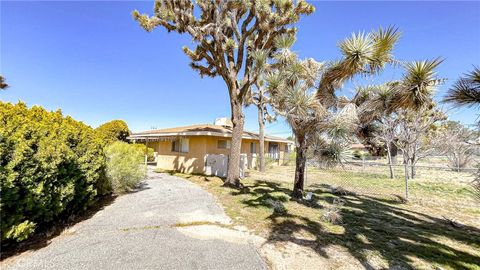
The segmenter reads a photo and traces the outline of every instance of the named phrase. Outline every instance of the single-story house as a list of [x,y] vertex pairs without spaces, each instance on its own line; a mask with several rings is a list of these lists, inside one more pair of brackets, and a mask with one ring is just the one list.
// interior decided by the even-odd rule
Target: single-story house
[[364,144],[360,143],[355,143],[350,145],[350,150],[366,151],[364,152],[368,151],[367,145],[366,147]]
[[[146,131],[131,134],[128,139],[133,142],[146,144],[147,147],[154,149],[156,166],[161,169],[178,171],[185,173],[197,173],[210,175],[213,174],[222,176],[226,175],[226,170],[232,134],[232,127],[229,125],[222,125],[218,124],[203,124]],[[294,142],[283,138],[265,135],[265,153],[267,157],[272,163],[280,165],[291,150],[292,152]],[[241,153],[242,159],[241,167],[246,168],[256,168],[259,149],[259,135],[256,133],[244,131],[242,139]],[[217,167],[223,162],[222,168],[223,172],[219,173],[213,171],[218,169],[211,169],[215,162]]]

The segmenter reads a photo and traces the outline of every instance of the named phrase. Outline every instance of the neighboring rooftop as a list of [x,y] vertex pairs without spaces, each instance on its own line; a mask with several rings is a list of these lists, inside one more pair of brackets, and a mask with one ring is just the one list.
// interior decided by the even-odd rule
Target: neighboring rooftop
[[[145,131],[130,134],[132,135],[127,138],[133,140],[138,140],[140,141],[148,139],[150,140],[163,139],[170,137],[185,136],[204,136],[227,137],[232,137],[232,127],[228,126],[215,125],[209,124],[199,124],[197,125],[193,125],[178,127]],[[280,137],[265,135],[265,141],[280,142],[292,143],[294,142]],[[258,133],[244,131],[242,138],[247,139],[259,139]]]

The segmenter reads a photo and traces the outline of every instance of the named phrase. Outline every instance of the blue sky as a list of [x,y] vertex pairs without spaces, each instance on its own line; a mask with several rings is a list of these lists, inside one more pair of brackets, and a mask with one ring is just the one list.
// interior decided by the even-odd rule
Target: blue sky
[[[104,122],[114,119],[124,119],[134,131],[200,123],[211,123],[217,117],[230,115],[227,91],[221,78],[201,78],[188,67],[188,60],[181,50],[182,45],[191,45],[190,38],[159,29],[148,34],[134,22],[130,15],[133,8],[149,13],[154,2],[146,1],[135,2],[93,1],[78,2],[66,1],[0,1],[0,25],[0,71],[11,86],[7,91],[0,92],[0,100],[11,102],[23,101],[30,105],[40,105],[50,110],[61,109],[64,113],[95,127]],[[338,42],[353,32],[373,30],[381,26],[396,25],[404,35],[394,53],[397,58],[403,60],[429,59],[440,56],[445,59],[438,71],[440,77],[448,78],[446,84],[440,87],[436,97],[438,100],[459,75],[472,69],[473,64],[480,65],[480,2],[330,2],[316,1],[316,13],[302,19],[294,49],[302,57],[312,57],[319,61],[331,60],[339,57]],[[476,120],[477,114],[473,109],[447,110],[451,118],[470,125]],[[285,137],[290,133],[287,125],[281,121],[267,125],[267,133]],[[246,110],[246,130],[258,130],[256,111],[253,107]],[[379,78],[368,83],[399,78],[402,70],[389,70]],[[353,85],[363,82],[355,80],[345,86],[344,93],[350,93]]]

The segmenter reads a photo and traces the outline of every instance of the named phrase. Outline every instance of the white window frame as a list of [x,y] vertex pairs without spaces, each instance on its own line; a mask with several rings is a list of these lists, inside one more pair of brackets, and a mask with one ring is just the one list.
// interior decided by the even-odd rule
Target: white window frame
[[[231,142],[230,140],[222,139],[218,139],[217,142],[217,149],[230,149],[231,147]],[[225,141],[226,143],[225,142],[225,147],[220,147],[220,141]]]
[[[256,154],[257,152],[257,143],[255,142],[250,142],[250,154]],[[253,150],[252,148],[253,145]]]
[[189,151],[189,139],[187,138],[179,138],[172,141],[172,143],[171,152],[184,153],[188,153]]

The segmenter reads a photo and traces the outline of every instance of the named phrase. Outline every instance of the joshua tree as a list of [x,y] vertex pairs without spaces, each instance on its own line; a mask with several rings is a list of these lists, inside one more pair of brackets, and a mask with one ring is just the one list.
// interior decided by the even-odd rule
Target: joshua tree
[[341,60],[325,65],[319,63],[311,59],[300,61],[289,49],[294,42],[293,37],[285,35],[276,40],[277,47],[282,49],[274,56],[275,62],[271,65],[278,70],[267,77],[270,93],[275,98],[274,106],[278,113],[284,116],[291,126],[296,139],[296,165],[293,196],[299,198],[303,195],[306,154],[309,142],[318,141],[319,135],[327,135],[331,137],[345,136],[357,123],[355,106],[347,101],[345,105],[337,101],[335,91],[341,87],[343,83],[357,74],[374,74],[380,71],[385,64],[394,62],[391,52],[400,35],[395,28],[390,27],[385,30],[381,29],[367,34],[354,34],[339,45],[343,55]]
[[259,134],[259,154],[258,152],[259,169],[260,173],[265,171],[265,122],[271,122],[275,121],[275,117],[269,114],[268,109],[268,105],[270,102],[270,98],[267,91],[264,78],[266,73],[268,72],[269,66],[267,63],[268,51],[264,50],[260,50],[252,53],[254,60],[254,68],[251,70],[255,73],[258,73],[258,78],[249,94],[246,102],[246,106],[253,104],[257,107],[258,114]]
[[151,31],[158,26],[165,28],[168,32],[174,31],[181,34],[187,34],[191,36],[196,47],[192,50],[186,47],[182,48],[191,60],[191,67],[200,73],[200,76],[221,76],[225,83],[230,97],[231,117],[233,125],[232,138],[227,178],[224,185],[240,187],[240,173],[239,169],[241,144],[244,122],[243,108],[247,94],[256,81],[258,75],[251,72],[253,64],[252,52],[263,49],[272,54],[275,50],[274,41],[277,36],[284,34],[294,34],[296,30],[293,26],[299,20],[301,15],[308,15],[314,11],[314,7],[303,1],[296,1],[292,0],[278,1],[271,0],[259,1],[252,0],[218,1],[199,0],[195,2],[188,0],[155,0],[153,17],[134,10],[133,16],[145,30]]
[[314,86],[321,64],[311,59],[301,61],[285,47],[285,50],[281,52],[278,62],[279,69],[273,73],[269,74],[267,79],[269,90],[272,94],[275,112],[284,117],[291,127],[296,139],[296,164],[294,184],[294,188],[292,196],[296,198],[302,198],[304,186],[304,174],[306,163],[306,156],[308,148],[308,142],[313,140],[318,131],[318,127],[321,121],[325,121],[328,115],[328,111],[324,108],[315,97],[314,92]]
[[3,89],[1,90],[8,88],[8,84],[5,82],[5,78],[4,77],[0,75],[0,89]]
[[367,34],[355,34],[341,42],[339,46],[343,56],[341,60],[331,63],[322,75],[320,83],[316,95],[319,100],[325,107],[329,108],[336,105],[336,98],[335,91],[341,87],[344,82],[359,74],[370,75],[378,73],[383,69],[385,65],[395,63],[392,52],[396,43],[400,39],[400,34],[396,28],[392,27],[384,29],[380,28],[379,30],[371,32]]

